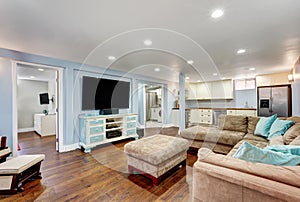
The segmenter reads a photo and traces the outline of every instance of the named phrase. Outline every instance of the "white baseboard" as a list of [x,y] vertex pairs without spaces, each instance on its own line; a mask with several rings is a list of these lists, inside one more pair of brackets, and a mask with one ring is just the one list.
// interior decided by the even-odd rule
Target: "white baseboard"
[[25,132],[29,132],[34,131],[34,128],[20,128],[19,130],[18,128],[18,133]]
[[77,143],[70,145],[63,145],[62,149],[61,147],[60,150],[59,152],[66,152],[75,150],[79,148],[79,144]]

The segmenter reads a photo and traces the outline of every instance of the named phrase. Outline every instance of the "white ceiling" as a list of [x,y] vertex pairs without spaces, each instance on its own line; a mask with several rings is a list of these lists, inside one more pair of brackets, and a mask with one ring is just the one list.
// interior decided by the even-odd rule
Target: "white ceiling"
[[[253,0],[249,1],[233,0],[188,0],[184,1],[176,0],[155,0],[151,1],[139,0],[94,0],[86,1],[76,0],[28,1],[10,0],[0,0],[0,47],[57,58],[104,67],[108,67],[169,80],[178,80],[178,72],[182,72],[191,77],[191,81],[202,80],[215,80],[223,77],[230,78],[238,78],[253,77],[258,74],[263,74],[290,71],[300,53],[300,29],[299,25],[300,13],[300,0]],[[219,8],[224,9],[224,16],[218,19],[213,19],[209,16],[213,10]],[[146,39],[151,39],[153,42],[152,46],[146,47],[142,41]],[[246,49],[246,53],[238,56],[235,52],[241,48]],[[117,60],[112,63],[106,58],[111,55],[116,56]],[[194,60],[193,66],[186,64],[185,60]],[[153,69],[160,66],[162,70],[154,73]],[[255,72],[248,70],[252,67],[256,68]],[[218,76],[211,75],[218,72]]]

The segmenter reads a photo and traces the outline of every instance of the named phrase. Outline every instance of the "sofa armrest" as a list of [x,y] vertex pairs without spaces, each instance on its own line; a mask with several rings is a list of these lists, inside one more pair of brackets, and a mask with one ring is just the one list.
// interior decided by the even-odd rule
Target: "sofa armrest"
[[6,147],[6,141],[7,137],[5,136],[0,136],[0,149],[5,149]]
[[195,201],[245,201],[245,199],[264,201],[300,201],[300,173],[299,175],[300,167],[298,166],[276,166],[264,164],[248,162],[227,156],[216,154],[207,149],[203,148],[198,151],[198,161],[194,164],[193,171],[193,193]]
[[6,136],[0,136],[0,163],[5,162],[7,157],[11,154],[11,153],[10,149],[6,146],[6,142],[7,138]]
[[203,162],[198,161],[194,164],[193,171],[193,191],[192,193],[194,201],[218,201],[222,202],[241,201],[270,201],[274,202],[279,201],[300,201],[300,189],[296,187],[279,182],[257,176],[228,168]]

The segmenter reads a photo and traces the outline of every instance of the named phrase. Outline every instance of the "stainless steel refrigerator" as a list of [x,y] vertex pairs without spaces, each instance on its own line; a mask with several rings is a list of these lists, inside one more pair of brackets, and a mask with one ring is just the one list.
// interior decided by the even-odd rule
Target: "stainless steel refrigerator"
[[153,107],[157,105],[157,93],[153,92],[146,92],[146,121],[149,121],[151,118],[151,107]]
[[291,108],[292,104],[291,93],[291,86],[289,85],[282,85],[280,86],[258,87],[258,116],[270,116],[277,113],[278,117],[286,117],[291,116]]

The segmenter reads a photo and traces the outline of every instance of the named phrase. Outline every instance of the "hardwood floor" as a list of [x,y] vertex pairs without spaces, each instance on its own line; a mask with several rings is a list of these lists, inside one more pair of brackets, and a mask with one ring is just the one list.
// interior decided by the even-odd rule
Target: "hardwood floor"
[[153,186],[151,180],[139,175],[129,175],[127,172],[126,156],[123,152],[124,145],[131,140],[124,141],[99,147],[92,150],[91,154],[87,154],[79,150],[63,153],[59,153],[55,151],[55,136],[45,137],[42,138],[33,132],[19,134],[19,141],[21,148],[20,155],[25,154],[35,154],[42,153],[46,155],[45,159],[42,163],[42,179],[28,182],[24,187],[25,191],[14,195],[4,195],[0,196],[0,201],[191,201],[192,171],[192,166],[197,158],[195,155],[188,154],[187,162],[187,166],[178,170],[166,179],[158,186]]

